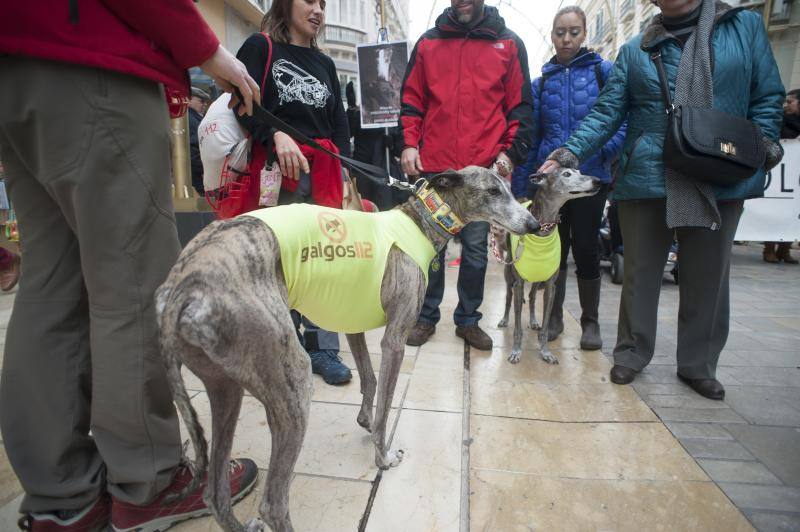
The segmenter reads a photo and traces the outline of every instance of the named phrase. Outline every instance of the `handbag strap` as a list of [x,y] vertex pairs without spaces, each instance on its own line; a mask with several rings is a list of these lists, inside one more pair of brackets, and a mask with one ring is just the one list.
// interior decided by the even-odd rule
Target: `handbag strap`
[[650,55],[651,59],[655,64],[659,80],[659,83],[666,112],[669,116],[674,112],[675,107],[670,94],[666,73],[661,56],[661,51],[659,50]]
[[263,73],[260,87],[261,95],[265,94],[265,88],[266,80],[268,76],[270,69],[272,61],[272,51],[273,53],[272,40],[266,32],[260,32],[266,41],[267,45],[267,50],[268,54]]

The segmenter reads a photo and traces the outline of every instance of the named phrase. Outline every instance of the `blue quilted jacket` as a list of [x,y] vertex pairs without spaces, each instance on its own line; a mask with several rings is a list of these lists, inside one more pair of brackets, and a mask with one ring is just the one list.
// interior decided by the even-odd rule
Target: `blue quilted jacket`
[[[664,28],[657,16],[644,32],[622,46],[607,84],[591,111],[564,146],[581,161],[587,160],[612,137],[614,131],[627,119],[627,136],[620,160],[614,195],[619,200],[665,198],[662,153],[667,121],[655,66],[650,57],[651,52],[660,49],[672,94],[682,51],[677,41]],[[761,16],[753,12],[732,8],[718,1],[713,40],[713,77],[714,107],[733,115],[748,118],[757,124],[766,138],[777,142],[781,122],[784,91]],[[719,187],[714,190],[718,200],[746,199],[763,195],[765,172],[761,169],[753,176],[732,187]]]
[[[590,111],[600,92],[596,67],[600,64],[599,73],[604,81],[608,79],[613,66],[611,62],[605,61],[596,53],[582,49],[568,65],[558,64],[554,58],[542,67],[542,76],[532,82],[534,106],[534,129],[533,142],[525,164],[516,169],[512,178],[512,190],[517,197],[526,195],[530,173],[534,173],[552,151],[562,146]],[[584,161],[580,168],[583,174],[595,176],[605,183],[611,180],[610,164],[620,153],[625,137],[624,124],[605,145]]]

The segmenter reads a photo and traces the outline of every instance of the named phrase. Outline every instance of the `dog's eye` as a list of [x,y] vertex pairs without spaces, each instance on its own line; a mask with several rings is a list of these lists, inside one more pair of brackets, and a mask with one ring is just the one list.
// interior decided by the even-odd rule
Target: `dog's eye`
[[497,187],[492,187],[488,189],[488,193],[492,196],[497,196],[501,195],[501,192],[499,188]]

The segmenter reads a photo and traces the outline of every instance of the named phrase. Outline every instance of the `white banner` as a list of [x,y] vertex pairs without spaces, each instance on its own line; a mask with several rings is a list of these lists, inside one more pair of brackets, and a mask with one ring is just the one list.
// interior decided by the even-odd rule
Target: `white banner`
[[767,175],[764,197],[746,201],[743,214],[737,230],[735,241],[792,241],[800,239],[800,140],[781,140],[785,153],[782,162]]

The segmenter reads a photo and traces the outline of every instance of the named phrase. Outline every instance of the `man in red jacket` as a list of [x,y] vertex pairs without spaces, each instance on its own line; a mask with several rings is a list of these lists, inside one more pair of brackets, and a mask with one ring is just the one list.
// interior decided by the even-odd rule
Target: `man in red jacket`
[[[510,176],[513,166],[524,161],[531,142],[533,109],[526,50],[520,38],[506,27],[496,8],[484,6],[484,0],[451,0],[451,6],[438,17],[435,27],[427,31],[417,42],[408,65],[403,87],[401,119],[405,146],[401,160],[405,172],[410,175],[437,173],[451,168],[459,169],[469,165],[492,166],[503,176]],[[456,334],[478,349],[491,350],[493,340],[477,325],[482,316],[478,309],[482,302],[487,259],[488,223],[468,223],[460,232],[462,248],[458,285],[459,303],[454,314]],[[439,307],[444,293],[444,250],[429,273],[429,284],[419,320],[406,341],[410,345],[423,345],[435,331],[435,325],[440,319]]]
[[[190,0],[145,3],[139,0],[39,0],[35,2],[4,2],[0,19],[0,158],[5,166],[7,189],[17,215],[23,251],[21,280],[7,331],[0,389],[0,424],[5,450],[25,492],[21,507],[20,528],[37,531],[81,531],[107,529],[110,521],[114,530],[166,529],[174,522],[207,512],[199,490],[178,504],[163,504],[165,497],[182,489],[192,477],[189,469],[182,465],[179,424],[158,350],[153,295],[180,253],[171,194],[168,111],[162,84],[173,94],[189,95],[187,68],[198,64],[226,90],[241,89],[249,113],[259,89],[242,64],[221,46]],[[258,471],[253,461],[233,461],[231,488],[236,500],[254,484]]]

